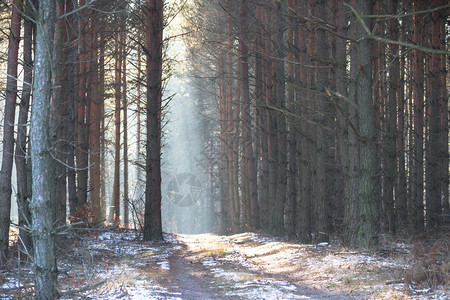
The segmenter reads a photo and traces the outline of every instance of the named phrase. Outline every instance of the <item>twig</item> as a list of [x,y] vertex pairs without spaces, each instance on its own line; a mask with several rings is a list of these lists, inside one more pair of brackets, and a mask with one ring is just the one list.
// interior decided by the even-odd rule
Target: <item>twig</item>
[[61,19],[71,15],[78,12],[79,11],[85,8],[90,6],[90,5],[96,1],[97,0],[93,0],[89,2],[84,5],[77,8],[69,12],[58,17],[58,19]]
[[421,14],[432,13],[432,12],[444,9],[450,8],[450,5],[443,5],[445,6],[441,6],[434,8],[426,10],[416,11],[402,14],[396,15],[384,14],[378,15],[361,15],[362,17],[367,18],[393,18],[400,19],[405,17],[417,15]]
[[392,40],[384,38],[383,38],[372,33],[369,29],[365,23],[362,18],[367,16],[364,16],[358,13],[354,7],[346,3],[344,3],[344,5],[350,8],[365,31],[366,31],[367,35],[365,38],[369,38],[377,41],[386,43],[391,44],[396,44],[408,48],[424,52],[426,52],[434,54],[442,54],[448,56],[450,55],[450,51],[443,50],[437,49],[433,49],[405,42]]

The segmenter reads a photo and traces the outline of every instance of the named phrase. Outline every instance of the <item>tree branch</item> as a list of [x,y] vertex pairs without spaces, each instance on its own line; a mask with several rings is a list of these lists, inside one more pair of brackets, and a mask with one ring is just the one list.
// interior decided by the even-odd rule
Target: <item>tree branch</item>
[[[450,51],[429,48],[418,45],[405,42],[392,40],[378,36],[372,33],[369,29],[365,23],[362,18],[367,16],[358,13],[355,8],[345,2],[344,5],[350,8],[357,19],[368,35],[364,38],[369,38],[374,40],[380,42],[391,44],[396,44],[411,49],[434,54],[442,54],[448,56],[450,55]],[[373,17],[379,17],[374,15],[370,15]]]

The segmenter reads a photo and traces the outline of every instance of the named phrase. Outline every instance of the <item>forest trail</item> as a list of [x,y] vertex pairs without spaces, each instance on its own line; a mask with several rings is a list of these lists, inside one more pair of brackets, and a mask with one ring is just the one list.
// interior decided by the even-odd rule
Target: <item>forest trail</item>
[[[57,282],[64,299],[84,298],[95,299],[297,299],[442,299],[448,291],[420,292],[414,293],[402,283],[385,285],[386,281],[400,279],[406,266],[408,248],[398,245],[397,256],[382,257],[377,254],[350,252],[339,246],[325,243],[315,244],[298,244],[253,233],[245,233],[227,236],[208,234],[186,235],[166,234],[163,242],[142,242],[139,234],[135,231],[116,230],[95,232],[91,235],[83,234],[61,240],[58,244],[58,267],[61,273]],[[32,292],[32,272],[29,266],[18,271],[0,274],[0,299],[27,298]]]

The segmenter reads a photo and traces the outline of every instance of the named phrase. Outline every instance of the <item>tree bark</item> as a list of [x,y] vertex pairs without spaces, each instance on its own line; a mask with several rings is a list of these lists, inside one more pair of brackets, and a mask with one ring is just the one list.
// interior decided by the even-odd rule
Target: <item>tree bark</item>
[[[288,156],[289,160],[288,171],[288,190],[286,208],[286,231],[289,238],[293,240],[296,236],[297,225],[298,187],[297,142],[297,126],[298,122],[296,117],[291,116],[287,118],[288,126],[288,134],[287,138],[288,142]],[[295,72],[296,68],[293,63],[288,63],[287,100],[287,108],[290,113],[297,115],[297,107],[295,95],[296,76],[299,75]],[[293,17],[289,19],[288,36],[288,52],[287,57],[289,61],[293,62],[295,59],[294,51],[298,48],[297,26]],[[289,10],[296,9],[297,4],[297,0],[289,0],[288,4]]]
[[[397,134],[397,98],[399,87],[398,82],[399,74],[398,45],[390,44],[389,47],[389,57],[390,63],[388,95],[385,116],[386,114],[386,132],[384,154],[385,152],[385,161],[384,174],[385,178],[384,191],[384,201],[386,225],[390,234],[395,234],[396,230],[395,210],[394,201],[394,185],[396,181],[397,159],[397,150],[396,146]],[[398,40],[398,19],[391,18],[388,25],[391,40]],[[389,12],[394,15],[397,14],[397,0],[391,0],[389,3]]]
[[227,8],[229,12],[227,19],[227,44],[226,67],[225,65],[226,73],[226,115],[225,113],[226,121],[226,147],[227,169],[228,179],[227,177],[229,192],[228,190],[231,222],[231,226],[232,232],[238,232],[240,228],[240,208],[236,190],[237,189],[235,177],[236,176],[234,151],[238,151],[234,146],[235,141],[234,136],[234,120],[235,122],[233,111],[233,96],[236,98],[233,94],[233,61],[232,59],[233,55],[234,43],[232,19],[231,10],[233,10],[229,0],[227,3]]
[[113,219],[115,224],[120,224],[120,153],[121,143],[120,139],[121,127],[121,101],[122,93],[121,95],[122,75],[122,46],[119,40],[119,34],[117,34],[116,46],[115,51],[116,55],[115,62],[115,144],[114,167],[114,173],[113,194],[112,201],[113,209],[112,213]]
[[265,107],[266,87],[265,83],[267,63],[267,59],[264,55],[264,37],[263,35],[264,29],[262,24],[265,24],[265,13],[262,8],[262,6],[256,6],[256,18],[258,22],[255,45],[255,92],[257,104],[256,108],[258,116],[257,136],[259,137],[259,155],[258,159],[260,160],[259,169],[259,187],[260,225],[263,230],[267,230],[269,218],[269,186],[268,182],[269,178],[268,171],[269,173],[268,164],[269,164],[268,157],[267,132],[266,128],[267,118],[267,107]]
[[14,158],[14,134],[15,110],[17,95],[18,61],[18,56],[20,39],[21,23],[21,2],[17,1],[12,1],[12,7],[11,20],[8,49],[7,78],[6,95],[6,100],[3,114],[4,114],[3,137],[2,164],[0,174],[0,267],[4,267],[9,255],[9,234],[10,222],[11,200],[12,187],[11,186],[12,170]]
[[[87,105],[86,103],[88,67],[87,46],[86,36],[88,31],[86,17],[84,14],[80,14],[79,19],[79,30],[80,34],[79,39],[79,51],[78,90],[78,101],[76,130],[77,134],[76,153],[77,179],[77,209],[81,208],[86,204],[87,200],[88,167],[88,142],[86,134],[86,109]],[[86,0],[80,0],[79,6],[84,7]]]
[[[52,145],[51,102],[52,90],[52,57],[53,37],[55,32],[56,16],[55,0],[42,0],[39,4],[39,10],[36,21],[37,27],[34,73],[34,89],[31,120],[31,156],[33,180],[32,190],[33,196],[31,204],[31,209],[33,221],[32,228],[34,247],[35,293],[37,299],[54,299],[59,296],[56,288],[57,278],[57,268],[54,247],[55,202],[53,198],[56,184],[53,159],[50,153]],[[54,65],[58,63],[53,61]]]
[[144,226],[143,235],[144,240],[163,240],[161,218],[161,113],[162,87],[162,61],[163,5],[163,0],[147,0],[145,7],[146,17],[146,39],[147,61],[147,105],[146,110],[147,118],[146,123],[147,131],[146,154],[146,178]]
[[[443,84],[442,77],[443,70],[441,61],[446,59],[442,55],[436,54],[431,54],[431,85],[429,89],[430,97],[429,139],[427,144],[426,155],[426,211],[427,229],[437,229],[443,222],[442,199],[448,202],[448,198],[441,198],[441,183],[447,182],[445,189],[448,189],[448,180],[443,180],[439,177],[443,174],[442,169],[448,169],[448,165],[441,165],[442,157],[448,156],[448,147],[441,144],[441,132],[445,132],[441,126],[441,107],[445,107],[446,102],[444,98],[446,88]],[[445,26],[446,14],[442,11],[436,11],[432,13],[432,26],[431,45],[433,49],[441,49],[445,42],[445,37],[441,35],[442,31],[440,27]],[[433,0],[433,7],[437,7],[445,5],[446,1],[437,0]]]
[[[105,154],[106,150],[105,131],[106,131],[105,124],[105,101],[101,98],[100,107],[100,112],[101,118],[99,122],[100,132],[99,138],[100,173],[100,212],[101,220],[103,223],[106,219],[106,163]],[[105,91],[105,45],[106,41],[105,36],[105,32],[101,30],[100,35],[100,42],[99,65],[99,97],[104,97]]]
[[124,222],[125,229],[129,227],[129,206],[128,183],[129,185],[128,176],[128,116],[127,112],[128,108],[127,95],[127,69],[126,65],[127,61],[126,52],[126,34],[124,30],[121,34],[122,53],[121,55],[123,59],[123,75],[122,79],[123,99],[123,153],[124,173],[123,172],[124,187]]
[[225,233],[231,229],[231,216],[229,194],[228,165],[227,146],[227,126],[226,95],[225,72],[225,57],[223,50],[219,50],[218,60],[219,68],[219,100],[219,116],[220,138],[220,173],[219,175],[221,184],[220,185],[221,215],[220,229],[221,233]]
[[[275,6],[277,1],[272,1],[266,8],[266,17],[270,20],[266,28],[268,35],[265,41],[265,47],[268,55],[266,67],[266,103],[267,123],[266,125],[267,135],[269,178],[269,233],[276,235],[281,235],[284,230],[283,199],[277,193],[279,171],[281,167],[279,163],[279,147],[278,112],[271,108],[278,107],[278,79],[280,75],[279,61],[275,61],[279,54],[276,50],[276,47],[283,47],[277,44],[278,38],[277,34],[279,23],[277,11]],[[275,59],[271,58],[275,55]]]
[[[400,70],[398,86],[397,103],[397,139],[396,143],[397,153],[397,158],[398,174],[395,189],[395,202],[396,214],[395,218],[397,221],[396,228],[397,226],[397,232],[404,232],[408,224],[407,191],[406,162],[405,156],[406,154],[406,125],[406,105],[405,92],[406,82],[405,78],[406,74],[405,66],[408,58],[403,55],[399,57],[399,66]],[[406,41],[407,22],[402,22],[400,40],[402,41]],[[405,3],[402,3],[402,8],[404,11],[406,7]],[[401,47],[401,54],[404,54],[405,49]]]
[[[331,184],[328,179],[326,174],[330,172],[329,166],[328,153],[329,149],[328,145],[329,141],[332,137],[328,136],[323,128],[317,126],[316,131],[316,179],[315,183],[317,187],[316,192],[316,212],[317,216],[316,237],[316,242],[328,241],[331,230],[331,221],[329,205],[330,197],[329,192]],[[326,118],[330,118],[329,99],[325,96],[325,90],[329,85],[329,69],[325,62],[329,59],[329,53],[330,49],[326,34],[324,30],[318,28],[317,33],[317,84],[317,90],[323,94],[317,97],[317,109],[319,113],[317,117],[317,123],[326,126],[325,122]],[[326,4],[324,0],[316,1],[317,9],[317,15],[327,20]]]
[[67,192],[66,187],[66,156],[64,152],[64,145],[66,138],[66,134],[65,111],[66,104],[62,97],[62,78],[64,70],[62,58],[62,48],[65,41],[65,20],[58,17],[64,14],[64,3],[60,0],[56,0],[56,15],[57,21],[55,27],[55,33],[53,41],[53,56],[52,60],[54,61],[52,71],[52,97],[51,106],[53,122],[52,120],[53,131],[56,135],[52,151],[56,161],[55,166],[56,181],[54,198],[56,209],[56,220],[57,224],[61,225],[66,223],[66,204],[67,200],[66,196]]
[[[94,13],[91,18],[92,26],[92,31],[91,33],[93,46],[91,50],[93,52],[92,59],[92,70],[90,75],[91,81],[92,96],[89,104],[90,106],[89,141],[90,148],[89,157],[90,164],[89,173],[90,197],[90,205],[93,213],[92,222],[93,225],[101,225],[103,221],[101,202],[101,171],[100,152],[101,134],[100,127],[101,121],[104,116],[101,112],[102,100],[103,95],[101,92],[101,87],[100,76],[101,76],[99,68],[100,66],[98,58],[98,32],[97,27],[101,23],[97,22],[97,17],[98,16]],[[100,41],[101,44],[104,41]]]
[[[359,111],[359,131],[361,139],[359,147],[359,166],[360,170],[359,183],[360,216],[361,220],[358,233],[357,245],[363,247],[372,247],[377,244],[378,234],[378,196],[376,186],[377,177],[376,158],[376,139],[374,113],[375,112],[372,97],[372,42],[368,39],[363,39],[358,46],[356,57],[351,57],[357,61],[360,69],[358,73],[358,77],[353,79],[356,81],[356,95]],[[372,14],[372,8],[373,4],[371,0],[366,0],[357,2],[356,10],[363,15],[368,15]],[[357,23],[357,38],[361,38],[366,34],[361,24]],[[372,27],[368,18],[361,18],[370,29]]]
[[[411,223],[415,233],[421,233],[424,229],[424,181],[423,183],[424,167],[423,161],[424,153],[424,138],[423,134],[424,122],[424,84],[425,80],[424,75],[424,54],[417,50],[413,52],[413,59],[412,66],[413,72],[414,118],[413,145],[414,145],[412,158],[413,162],[413,166],[411,179],[413,188],[411,211]],[[423,45],[423,28],[424,24],[423,15],[415,15],[413,18],[413,39],[416,44]],[[418,11],[424,8],[422,1],[414,1],[414,11]]]
[[[345,207],[349,199],[349,186],[348,188],[350,169],[350,162],[353,158],[349,157],[349,130],[351,131],[349,124],[349,103],[343,99],[348,99],[348,87],[347,80],[348,76],[347,71],[347,64],[346,53],[347,41],[339,38],[337,38],[335,43],[336,71],[336,76],[335,87],[338,94],[347,98],[336,97],[332,98],[336,107],[338,127],[337,136],[340,154],[340,161],[343,177],[341,181],[343,184],[343,199],[338,201],[342,207],[337,209],[342,212],[342,222],[340,219],[338,226],[340,227],[344,224],[345,214]],[[348,35],[348,23],[349,19],[344,6],[338,3],[337,22],[337,33],[343,36]]]
[[33,52],[32,48],[33,40],[33,33],[34,23],[25,17],[24,22],[24,44],[23,48],[24,72],[22,95],[19,107],[18,125],[15,155],[15,159],[17,176],[17,196],[18,208],[19,230],[19,234],[21,241],[27,250],[32,249],[32,241],[30,232],[25,226],[31,227],[31,214],[29,205],[31,185],[31,181],[29,181],[30,174],[28,174],[30,169],[27,163],[27,155],[29,155],[29,148],[27,151],[27,132],[28,118],[31,94],[31,89],[33,73]]
[[[310,117],[309,101],[312,97],[311,89],[312,85],[312,72],[306,69],[305,65],[312,65],[312,59],[314,35],[312,31],[312,25],[305,23],[299,30],[299,61],[303,66],[300,71],[300,82],[302,88],[299,95],[301,108],[300,112],[302,119],[300,123],[300,127],[303,137],[300,143],[300,149],[301,153],[300,160],[300,186],[299,215],[300,220],[299,225],[299,232],[300,238],[303,243],[310,243],[312,240],[311,208],[312,200],[311,181],[312,175],[310,163],[311,159],[312,143],[311,126],[307,121]],[[307,10],[307,2],[299,3],[299,13],[306,16]]]

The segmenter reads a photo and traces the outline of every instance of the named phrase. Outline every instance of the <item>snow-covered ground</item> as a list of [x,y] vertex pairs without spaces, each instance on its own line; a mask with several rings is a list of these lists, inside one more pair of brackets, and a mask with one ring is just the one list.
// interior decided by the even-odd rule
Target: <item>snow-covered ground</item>
[[[58,243],[59,289],[64,299],[83,297],[91,299],[448,299],[449,287],[439,286],[433,290],[406,282],[403,277],[412,262],[409,247],[402,243],[393,246],[401,250],[382,257],[379,253],[355,252],[334,244],[325,243],[304,245],[251,233],[245,233],[229,236],[220,236],[211,234],[193,235],[165,235],[165,242],[143,243],[139,234],[133,231],[116,230],[112,231],[102,231],[92,235],[77,235],[74,239],[68,238]],[[30,266],[22,264],[21,269],[0,273],[0,299],[30,298],[32,294],[32,272]]]

